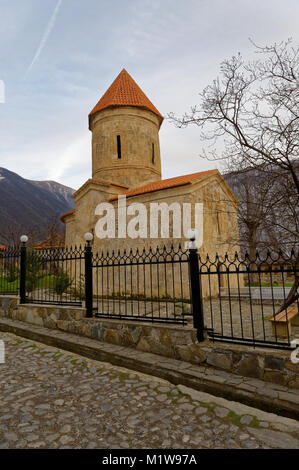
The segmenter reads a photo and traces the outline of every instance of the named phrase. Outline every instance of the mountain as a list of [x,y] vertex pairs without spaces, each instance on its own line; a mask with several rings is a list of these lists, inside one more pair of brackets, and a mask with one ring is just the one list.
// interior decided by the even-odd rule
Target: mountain
[[42,181],[26,180],[28,181],[34,185],[41,188],[46,190],[53,194],[53,195],[56,199],[64,204],[68,204],[69,210],[73,209],[74,207],[74,201],[72,197],[72,193],[73,194],[75,190],[69,187],[63,185],[54,181]]
[[22,229],[33,230],[38,227],[41,232],[42,236],[46,235],[46,228],[49,223],[62,214],[74,208],[74,202],[71,196],[75,190],[53,181],[33,181],[25,179],[15,173],[0,167],[0,240],[6,241],[8,231]]

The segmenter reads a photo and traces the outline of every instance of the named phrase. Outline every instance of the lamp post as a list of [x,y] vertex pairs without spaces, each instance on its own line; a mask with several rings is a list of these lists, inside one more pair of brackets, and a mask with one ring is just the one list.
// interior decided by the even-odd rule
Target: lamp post
[[84,234],[84,238],[86,242],[85,249],[85,299],[86,317],[90,319],[93,315],[93,286],[92,263],[92,257],[91,242],[93,239],[93,234],[89,232]]
[[189,265],[190,287],[191,303],[192,307],[193,321],[193,325],[197,330],[197,338],[200,343],[205,339],[204,336],[204,328],[203,307],[202,296],[201,281],[199,272],[198,251],[197,253],[196,238],[197,233],[196,229],[191,229],[187,232],[190,240],[189,245]]
[[26,257],[27,249],[26,244],[28,241],[28,236],[23,234],[20,238],[21,243],[20,262],[20,302],[21,304],[26,302]]

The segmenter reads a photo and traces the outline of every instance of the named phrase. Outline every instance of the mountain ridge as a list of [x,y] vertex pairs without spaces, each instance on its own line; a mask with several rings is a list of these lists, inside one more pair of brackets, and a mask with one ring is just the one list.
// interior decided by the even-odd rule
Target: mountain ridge
[[75,190],[54,181],[38,181],[26,179],[15,173],[5,168],[0,167],[0,241],[7,242],[9,232],[18,232],[20,229],[29,231],[38,228],[42,237],[47,235],[47,226],[56,218],[62,214],[74,208],[74,202],[72,196]]

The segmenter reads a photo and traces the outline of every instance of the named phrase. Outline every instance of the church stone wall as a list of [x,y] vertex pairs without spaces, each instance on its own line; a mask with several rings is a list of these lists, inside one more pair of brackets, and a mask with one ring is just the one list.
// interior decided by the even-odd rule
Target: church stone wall
[[[226,251],[232,256],[239,248],[238,239],[237,204],[225,190],[221,176],[216,174],[194,184],[139,195],[127,199],[127,206],[135,202],[142,203],[146,206],[148,215],[150,214],[150,203],[154,202],[158,203],[165,202],[169,205],[174,202],[193,204],[203,202],[203,244],[198,250],[203,260],[208,253],[211,260],[217,253],[223,258]],[[154,268],[146,265],[143,272],[136,268],[121,268],[120,273],[112,268],[104,268],[106,275],[103,279],[101,267],[94,276],[95,290],[102,295],[111,295],[113,291],[119,294],[142,294],[146,296],[163,297],[169,295],[184,299],[189,298],[188,265],[184,264],[182,271],[182,279],[179,265]],[[172,238],[173,219],[170,211],[170,238],[151,238],[130,238],[100,239],[95,236],[94,229],[99,217],[95,215],[95,208],[101,202],[106,202],[114,189],[108,187],[104,190],[90,187],[76,202],[76,214],[68,218],[66,242],[68,246],[84,242],[84,232],[89,231],[94,232],[93,250],[94,254],[100,253],[124,252],[135,252],[138,246],[139,251],[166,247],[169,251],[172,244],[177,248],[180,243],[184,249],[188,241],[182,234],[182,238]],[[205,299],[211,295],[215,297],[219,295],[219,288],[227,286],[228,276],[211,275],[209,281],[208,276],[202,276],[202,292]],[[238,287],[238,281],[236,276],[229,275],[230,287]],[[112,202],[117,220],[118,200]],[[145,278],[145,284],[140,284],[138,277],[141,273]],[[147,227],[149,237],[150,232],[150,221],[148,216]],[[194,212],[192,212],[192,226],[194,226]],[[240,287],[244,284],[240,276]],[[127,221],[135,216],[127,216]],[[115,283],[112,277],[116,277]],[[156,282],[159,276],[160,282]]]

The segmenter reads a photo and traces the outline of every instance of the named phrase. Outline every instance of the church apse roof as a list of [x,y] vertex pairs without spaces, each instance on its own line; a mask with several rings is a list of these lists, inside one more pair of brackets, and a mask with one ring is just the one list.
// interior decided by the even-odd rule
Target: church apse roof
[[[163,180],[152,182],[132,189],[122,194],[127,197],[130,197],[152,192],[166,189],[174,187],[186,185],[199,180],[204,177],[212,174],[219,173],[217,169],[212,169],[214,170],[209,170],[175,177]],[[66,217],[75,213],[75,210],[72,210],[64,214],[60,217],[61,221],[65,223],[65,217]],[[110,198],[109,201],[117,200],[119,195],[117,195]],[[108,182],[105,180],[97,180],[99,181]]]
[[[124,196],[129,197],[135,196],[147,193],[166,189],[187,184],[189,184],[198,180],[213,173],[218,173],[218,170],[214,169],[213,170],[209,170],[175,177],[163,180],[156,181],[148,183],[142,186],[137,187],[130,190],[123,194]],[[108,200],[110,201],[115,200],[119,197],[118,196],[114,196]]]
[[123,69],[90,113],[89,116],[90,117],[99,111],[112,107],[129,106],[136,107],[149,110],[158,116],[161,124],[163,120],[163,117],[157,109],[151,102],[127,71]]

